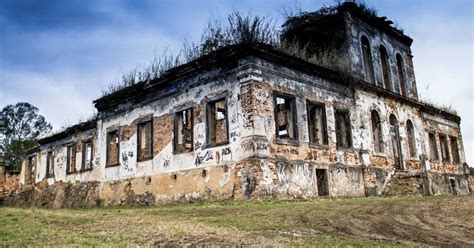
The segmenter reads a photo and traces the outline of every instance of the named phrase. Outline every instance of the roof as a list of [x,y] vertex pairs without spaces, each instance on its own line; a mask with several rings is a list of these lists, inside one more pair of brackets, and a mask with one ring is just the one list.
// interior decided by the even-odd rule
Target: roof
[[[62,131],[38,140],[38,143],[41,145],[47,144],[60,139],[68,137],[73,134],[89,130],[96,128],[97,123],[97,119],[92,119],[69,127]],[[34,150],[35,148],[31,149]]]
[[127,87],[98,99],[93,102],[98,111],[102,111],[114,107],[127,100],[139,98],[146,94],[158,89],[162,88],[167,84],[203,71],[217,66],[221,67],[225,66],[230,68],[238,66],[238,60],[248,56],[256,56],[276,63],[303,71],[311,74],[315,74],[322,78],[330,80],[334,82],[346,85],[348,84],[346,78],[342,74],[306,61],[294,56],[279,51],[270,45],[258,43],[245,43],[243,44],[233,45],[225,47],[177,67],[171,69],[166,72],[160,77],[147,83],[141,82]]
[[[196,74],[206,69],[238,61],[238,59],[248,56],[255,56],[286,67],[291,68],[329,80],[336,83],[348,86],[351,84],[363,89],[370,90],[421,108],[423,111],[436,114],[440,114],[453,121],[460,122],[460,117],[456,115],[421,102],[398,94],[356,78],[341,73],[333,70],[322,67],[299,58],[282,52],[269,45],[263,44],[239,44],[226,47],[187,63],[169,70],[159,78],[147,83],[140,82],[98,99],[94,101],[95,107],[100,111],[112,108],[127,100],[140,98],[172,82],[191,75]],[[233,66],[237,66],[236,62]]]

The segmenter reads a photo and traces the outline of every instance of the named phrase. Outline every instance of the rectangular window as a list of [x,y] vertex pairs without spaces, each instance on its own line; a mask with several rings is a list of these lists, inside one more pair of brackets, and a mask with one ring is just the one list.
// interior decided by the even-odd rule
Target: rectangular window
[[83,157],[82,162],[82,169],[83,171],[90,170],[92,169],[93,155],[93,146],[92,141],[87,141],[83,143],[83,149],[82,153]]
[[450,157],[449,152],[448,143],[446,135],[440,134],[439,136],[441,152],[442,157],[442,161],[445,163],[449,163],[450,161]]
[[207,105],[206,120],[207,118],[207,145],[213,146],[227,144],[229,139],[228,134],[228,122],[226,100],[223,98],[218,100],[210,102]]
[[276,107],[275,110],[275,116],[276,132],[277,138],[281,139],[285,139],[293,141],[297,140],[296,110],[295,97],[287,95],[280,94],[276,94],[275,97],[274,103]]
[[451,152],[453,157],[453,161],[455,164],[459,164],[460,162],[459,150],[458,147],[457,138],[451,136],[450,139],[451,148]]
[[352,146],[352,136],[351,131],[350,114],[348,110],[336,110],[335,113],[336,135],[337,147],[340,148],[351,148]]
[[430,159],[435,161],[439,160],[439,157],[437,148],[437,144],[436,137],[434,133],[429,133],[429,137],[430,151]]
[[67,159],[66,170],[67,174],[75,173],[76,171],[76,145],[75,144],[67,146]]
[[174,152],[176,153],[191,152],[193,149],[193,113],[192,108],[175,113],[174,120]]
[[325,108],[324,104],[311,103],[308,100],[307,105],[308,124],[309,132],[309,140],[311,144],[326,145],[328,144],[327,130],[326,125],[326,119]]
[[36,164],[36,160],[35,155],[28,157],[28,165],[26,169],[25,178],[25,184],[30,184],[34,183],[35,179]]
[[106,167],[119,165],[119,132],[117,129],[116,131],[112,131],[107,133],[107,148],[106,163]]
[[140,161],[147,160],[152,158],[152,139],[153,141],[152,135],[153,131],[152,130],[152,121],[149,121],[138,124],[137,127],[137,160]]
[[54,177],[54,159],[53,152],[51,151],[47,153],[46,170],[46,176],[47,178],[51,178]]

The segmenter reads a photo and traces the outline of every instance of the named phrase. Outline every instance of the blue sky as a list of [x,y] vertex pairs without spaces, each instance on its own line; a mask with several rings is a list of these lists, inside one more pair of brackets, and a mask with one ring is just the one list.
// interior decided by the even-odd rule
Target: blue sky
[[[40,111],[53,125],[55,129],[72,124],[91,115],[93,111],[92,101],[100,96],[101,92],[110,82],[115,81],[124,73],[134,68],[142,66],[165,50],[176,51],[181,48],[183,40],[198,41],[209,18],[225,18],[231,11],[249,12],[270,17],[278,24],[282,23],[283,14],[286,9],[316,10],[323,5],[330,5],[334,1],[241,0],[237,1],[223,0],[189,1],[181,0],[146,1],[38,0],[1,0],[0,5],[0,107],[21,101],[27,101],[39,107]],[[474,6],[472,0],[452,0],[448,1],[432,0],[366,0],[367,5],[378,9],[379,15],[385,15],[396,22],[414,41],[412,47],[415,71],[420,97],[457,109],[462,118],[462,131],[468,164],[474,167],[474,99],[473,34],[474,26],[473,13]]]

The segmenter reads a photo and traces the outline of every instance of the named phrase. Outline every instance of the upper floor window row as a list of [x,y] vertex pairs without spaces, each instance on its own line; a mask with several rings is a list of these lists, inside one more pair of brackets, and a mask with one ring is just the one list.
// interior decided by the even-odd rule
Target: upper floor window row
[[[378,51],[379,53],[382,82],[381,86],[388,90],[399,91],[399,93],[403,95],[407,95],[406,81],[405,64],[403,58],[400,53],[397,53],[395,57],[396,67],[396,73],[399,87],[391,87],[391,78],[389,54],[385,46],[380,45]],[[372,54],[371,45],[369,40],[364,34],[360,40],[364,68],[365,78],[369,83],[376,84],[374,72],[374,63],[372,58]]]

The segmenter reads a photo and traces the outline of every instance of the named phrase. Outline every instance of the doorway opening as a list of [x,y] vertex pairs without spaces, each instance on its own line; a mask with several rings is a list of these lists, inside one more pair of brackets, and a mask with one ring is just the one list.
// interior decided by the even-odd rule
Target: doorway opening
[[329,194],[329,187],[327,174],[327,170],[325,169],[316,169],[317,185],[318,192],[318,196],[328,196]]
[[457,193],[456,180],[454,178],[450,178],[449,181],[450,181],[451,189],[453,195],[457,195]]

